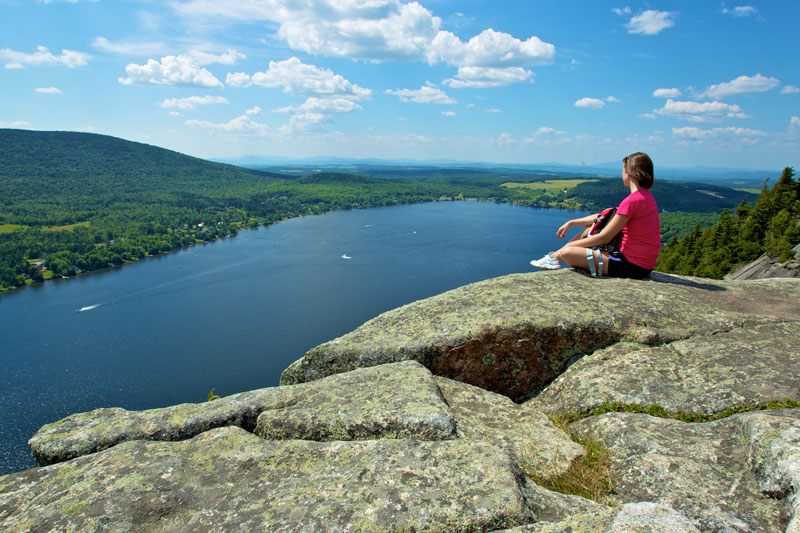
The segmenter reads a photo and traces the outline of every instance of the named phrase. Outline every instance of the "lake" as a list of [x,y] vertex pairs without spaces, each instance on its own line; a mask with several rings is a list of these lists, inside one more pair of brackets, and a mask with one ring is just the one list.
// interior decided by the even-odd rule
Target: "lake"
[[73,413],[107,406],[137,410],[205,400],[212,388],[221,396],[279,384],[280,372],[314,346],[344,334],[382,312],[469,283],[514,272],[533,271],[528,262],[561,245],[554,232],[565,219],[586,216],[587,212],[528,208],[502,204],[470,202],[441,202],[346,211],[292,219],[117,268],[0,294],[0,475],[34,466],[26,441],[39,427]]

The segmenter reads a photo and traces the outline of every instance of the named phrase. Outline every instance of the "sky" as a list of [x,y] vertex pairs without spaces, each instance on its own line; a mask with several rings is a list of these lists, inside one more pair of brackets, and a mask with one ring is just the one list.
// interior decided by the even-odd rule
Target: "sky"
[[800,50],[796,34],[800,3],[796,0],[742,3],[711,1],[627,2],[532,0],[213,0],[0,0],[0,128],[94,132],[155,145],[206,159],[236,158],[241,156],[448,159],[474,162],[595,164],[616,161],[635,151],[649,152],[656,165],[773,169],[800,165]]

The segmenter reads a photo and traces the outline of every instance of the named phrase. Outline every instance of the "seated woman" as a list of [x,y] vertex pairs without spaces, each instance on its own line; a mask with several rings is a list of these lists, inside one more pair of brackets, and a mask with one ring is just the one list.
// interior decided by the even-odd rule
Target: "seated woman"
[[[649,189],[653,184],[653,164],[648,154],[637,152],[624,158],[622,177],[624,185],[630,189],[630,194],[622,201],[613,217],[602,231],[595,235],[585,236],[597,214],[568,221],[557,230],[557,236],[562,239],[571,227],[578,226],[585,227],[577,235],[559,250],[549,253],[541,259],[530,262],[534,267],[546,269],[559,269],[562,261],[574,268],[594,271],[600,267],[598,254],[602,254],[602,275],[627,278],[647,278],[655,265],[660,251],[660,224],[657,204]],[[621,231],[622,237],[619,253],[610,255],[604,250],[586,252],[588,249],[608,243]],[[590,257],[595,261],[593,265],[589,264]]]

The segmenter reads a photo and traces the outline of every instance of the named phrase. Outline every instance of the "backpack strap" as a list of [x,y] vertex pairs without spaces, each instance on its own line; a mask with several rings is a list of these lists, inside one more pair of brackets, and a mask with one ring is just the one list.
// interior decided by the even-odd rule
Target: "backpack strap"
[[586,251],[588,266],[589,266],[590,276],[597,277],[596,269],[594,263],[593,251],[591,248],[587,248]]
[[597,275],[598,279],[603,277],[602,271],[603,273],[603,258],[602,254],[600,250],[596,250],[599,265],[598,268]]

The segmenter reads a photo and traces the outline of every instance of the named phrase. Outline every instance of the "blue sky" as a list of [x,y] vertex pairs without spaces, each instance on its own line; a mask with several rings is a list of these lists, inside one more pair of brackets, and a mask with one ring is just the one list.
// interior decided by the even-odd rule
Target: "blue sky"
[[199,0],[0,0],[0,127],[96,132],[148,143],[205,158],[229,158],[247,155],[300,157],[321,156],[431,159],[436,158],[491,162],[592,164],[618,160],[633,151],[647,151],[658,165],[777,169],[800,164],[800,64],[796,34],[800,1],[748,3],[701,1],[652,2],[433,0]]

